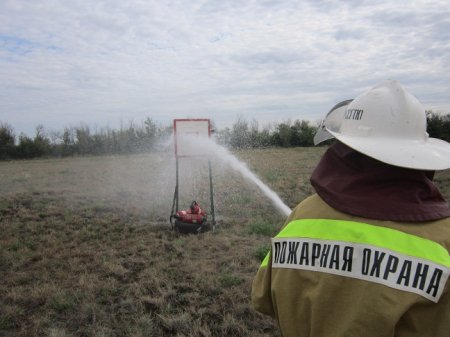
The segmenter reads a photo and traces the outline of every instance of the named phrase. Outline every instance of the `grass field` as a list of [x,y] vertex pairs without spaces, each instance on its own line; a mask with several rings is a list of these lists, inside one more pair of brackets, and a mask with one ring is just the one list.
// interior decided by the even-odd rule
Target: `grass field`
[[[251,282],[269,245],[269,239],[283,223],[284,218],[258,189],[218,160],[212,162],[218,230],[198,235],[181,235],[173,231],[168,223],[175,184],[175,164],[170,151],[163,154],[0,162],[0,336],[279,336],[275,321],[252,311],[250,304]],[[325,148],[295,148],[240,151],[235,154],[291,207],[313,192],[307,180]],[[208,170],[204,162],[183,160],[180,164],[180,192],[182,209],[195,199],[205,208],[209,209]],[[450,199],[450,174],[449,170],[437,174],[436,179],[446,198]]]

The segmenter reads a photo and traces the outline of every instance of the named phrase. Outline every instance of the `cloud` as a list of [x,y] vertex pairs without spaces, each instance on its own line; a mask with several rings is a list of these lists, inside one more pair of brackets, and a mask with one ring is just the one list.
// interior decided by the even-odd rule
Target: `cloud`
[[5,0],[0,3],[0,121],[8,121],[18,131],[32,132],[37,123],[58,128],[83,122],[114,126],[129,120],[144,120],[147,116],[167,123],[173,118],[200,116],[212,118],[218,127],[229,125],[239,116],[269,120],[301,118],[318,119],[338,101],[353,97],[385,78],[396,78],[425,103],[429,105],[449,106],[450,74],[449,10],[445,1],[429,3],[417,0],[406,6],[394,1],[305,1],[193,1],[188,4],[182,1],[72,1],[62,2],[46,1],[32,2]]

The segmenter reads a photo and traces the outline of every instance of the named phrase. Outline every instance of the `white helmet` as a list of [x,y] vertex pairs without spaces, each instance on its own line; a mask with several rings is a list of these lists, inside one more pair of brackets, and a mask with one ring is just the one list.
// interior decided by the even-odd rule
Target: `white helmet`
[[325,129],[341,142],[366,155],[391,165],[413,169],[430,170],[442,170],[450,168],[450,144],[442,140],[429,137],[426,131],[426,117],[424,108],[420,102],[403,88],[395,79],[383,82],[357,97],[347,106],[339,128],[328,128],[325,121]]

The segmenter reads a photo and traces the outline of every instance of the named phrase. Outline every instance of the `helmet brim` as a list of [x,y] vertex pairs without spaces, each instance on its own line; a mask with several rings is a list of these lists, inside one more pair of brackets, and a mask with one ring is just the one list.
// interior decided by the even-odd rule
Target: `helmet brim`
[[318,145],[320,143],[333,138],[335,137],[327,131],[329,130],[336,131],[340,130],[339,129],[345,114],[347,106],[352,102],[352,99],[348,99],[337,104],[327,113],[326,117],[322,120],[314,137],[314,145]]
[[317,145],[327,140],[335,138],[334,137],[334,136],[328,132],[324,124],[324,120],[322,120],[313,139],[314,145]]
[[434,138],[429,138],[425,141],[394,139],[374,139],[362,137],[347,136],[328,129],[327,131],[337,139],[355,150],[380,161],[391,165],[396,166],[413,169],[424,170],[444,170],[450,168],[450,145],[448,142]]

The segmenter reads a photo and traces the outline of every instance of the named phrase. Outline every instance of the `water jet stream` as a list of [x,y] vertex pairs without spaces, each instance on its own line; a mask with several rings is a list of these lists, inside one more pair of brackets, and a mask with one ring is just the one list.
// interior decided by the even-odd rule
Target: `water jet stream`
[[199,153],[214,157],[228,164],[235,170],[241,173],[243,177],[254,183],[263,193],[267,197],[271,200],[274,205],[283,215],[288,216],[292,211],[281,199],[277,194],[261,181],[259,177],[249,170],[246,164],[240,161],[225,148],[221,146],[208,137],[185,136],[182,141],[188,146],[192,146],[197,149]]

